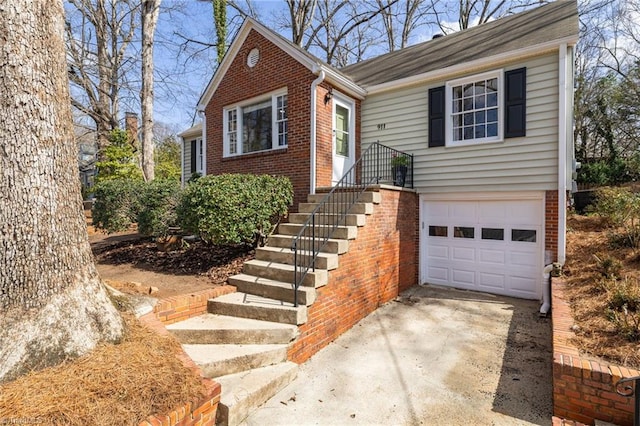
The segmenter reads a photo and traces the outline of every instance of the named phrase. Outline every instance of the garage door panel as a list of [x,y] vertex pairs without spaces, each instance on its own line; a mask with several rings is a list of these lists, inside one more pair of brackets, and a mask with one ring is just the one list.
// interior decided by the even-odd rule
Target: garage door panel
[[445,267],[428,266],[428,279],[433,280],[437,283],[441,283],[449,281],[449,269]]
[[[540,199],[494,201],[487,199],[468,201],[423,201],[423,209],[426,223],[424,235],[426,245],[425,268],[427,282],[518,297],[535,298],[540,296],[542,277],[541,273],[544,241],[543,225],[544,217],[544,200]],[[429,235],[429,226],[445,227],[447,231]]]
[[449,247],[445,246],[435,245],[429,245],[428,248],[428,254],[429,258],[445,260],[449,260]]
[[479,249],[479,258],[481,263],[486,264],[488,263],[498,265],[504,265],[506,256],[504,250]]
[[520,292],[535,295],[535,290],[536,280],[526,277],[511,277],[510,284],[510,289]]
[[505,276],[502,274],[496,274],[483,272],[479,272],[479,287],[487,291],[491,291],[495,292],[497,290],[504,290],[505,286]]
[[453,269],[452,283],[465,286],[475,286],[475,270]]
[[476,249],[467,247],[453,247],[452,254],[452,261],[469,261],[474,262],[475,260]]
[[537,257],[535,251],[510,251],[509,256],[510,264],[516,266],[523,266],[527,267],[532,266],[537,266]]

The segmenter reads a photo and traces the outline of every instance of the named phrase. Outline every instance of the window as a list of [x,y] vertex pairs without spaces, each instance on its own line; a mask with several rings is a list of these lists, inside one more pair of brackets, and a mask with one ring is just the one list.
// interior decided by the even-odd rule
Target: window
[[287,93],[277,93],[257,100],[253,100],[244,104],[224,109],[224,130],[225,156],[231,156],[286,147],[288,143],[288,134]]
[[474,231],[475,231],[473,227],[461,227],[458,226],[454,227],[454,238],[464,238],[473,239],[474,237]]
[[512,229],[512,241],[529,242],[536,242],[536,231],[534,230]]
[[481,232],[482,236],[481,236],[483,240],[500,240],[500,241],[504,240],[504,229],[498,228],[482,228]]
[[446,226],[436,226],[430,225],[429,228],[429,236],[443,237],[447,237],[448,234]]
[[502,107],[501,96],[502,72],[492,72],[486,74],[449,82],[446,86],[446,137],[447,145],[452,146],[486,142],[494,142],[502,140],[501,111]]
[[445,86],[433,87],[428,90],[428,148],[460,146],[502,141],[506,138],[526,137],[526,100],[527,94],[526,67],[506,71],[498,70],[450,81]]

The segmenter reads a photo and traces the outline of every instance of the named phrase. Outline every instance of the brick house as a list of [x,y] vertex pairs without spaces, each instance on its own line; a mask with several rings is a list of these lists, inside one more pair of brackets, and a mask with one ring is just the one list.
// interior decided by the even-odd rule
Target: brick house
[[[551,262],[564,263],[567,192],[571,189],[573,168],[572,115],[573,93],[573,57],[578,34],[577,8],[575,1],[560,1],[338,69],[328,65],[252,19],[247,18],[197,105],[204,118],[200,128],[191,128],[183,134],[183,181],[194,171],[209,174],[244,172],[286,175],[292,180],[295,192],[294,213],[310,194],[335,184],[374,141],[413,156],[412,190],[394,188],[399,208],[386,214],[391,222],[413,230],[402,243],[397,241],[388,248],[399,253],[409,244],[414,248],[401,255],[414,257],[402,284],[429,283],[537,300],[543,296],[543,268]],[[389,182],[384,191],[393,191],[393,182]]]

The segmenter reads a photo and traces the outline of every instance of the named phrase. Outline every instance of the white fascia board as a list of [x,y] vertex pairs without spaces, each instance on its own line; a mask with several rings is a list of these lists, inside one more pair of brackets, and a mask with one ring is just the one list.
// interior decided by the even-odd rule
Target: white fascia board
[[320,62],[315,60],[258,22],[250,18],[246,19],[233,41],[222,62],[219,66],[200,98],[197,105],[197,109],[204,110],[240,49],[252,29],[256,31],[283,51],[308,69],[314,74],[318,75],[320,69],[324,70],[328,80],[360,99],[364,99],[366,91],[342,74]]
[[346,92],[350,95],[355,97],[360,100],[363,100],[366,96],[368,92],[363,88],[355,83],[344,75],[325,65],[321,65],[320,68],[325,72],[327,80]]
[[427,202],[432,201],[509,201],[532,200],[544,200],[545,196],[545,191],[525,191],[495,192],[489,191],[487,192],[472,192],[450,193],[419,193],[419,195],[422,200]]
[[465,62],[448,67],[424,73],[393,81],[367,87],[365,86],[368,95],[376,94],[422,83],[435,80],[447,79],[449,75],[464,73],[473,69],[484,68],[496,64],[532,56],[554,50],[559,48],[563,45],[575,45],[578,40],[577,35],[548,42],[480,59],[473,61]]

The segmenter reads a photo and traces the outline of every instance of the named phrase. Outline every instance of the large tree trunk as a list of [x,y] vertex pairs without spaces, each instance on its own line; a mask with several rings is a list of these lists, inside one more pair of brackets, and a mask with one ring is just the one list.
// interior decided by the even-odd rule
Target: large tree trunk
[[63,37],[64,21],[61,0],[0,0],[0,146],[0,312],[0,381],[10,380],[29,370],[56,364],[65,359],[86,353],[101,341],[118,341],[123,334],[123,322],[110,300],[98,276],[89,246],[82,212],[76,148],[74,142]]
[[153,130],[153,94],[154,72],[153,51],[154,35],[159,15],[160,0],[143,0],[141,13],[142,23],[142,80],[141,101],[142,123],[142,169],[146,181],[150,181],[154,179],[154,153]]

